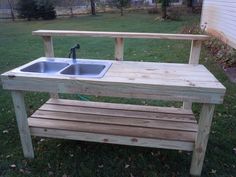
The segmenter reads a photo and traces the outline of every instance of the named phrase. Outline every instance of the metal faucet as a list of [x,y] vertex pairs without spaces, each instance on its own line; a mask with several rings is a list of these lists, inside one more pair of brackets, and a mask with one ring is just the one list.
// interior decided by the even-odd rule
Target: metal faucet
[[[75,45],[75,46],[70,49],[69,58],[73,58],[72,59],[74,63],[76,60],[76,49],[80,49],[80,45],[78,44]],[[72,56],[73,57],[71,57],[71,56]]]

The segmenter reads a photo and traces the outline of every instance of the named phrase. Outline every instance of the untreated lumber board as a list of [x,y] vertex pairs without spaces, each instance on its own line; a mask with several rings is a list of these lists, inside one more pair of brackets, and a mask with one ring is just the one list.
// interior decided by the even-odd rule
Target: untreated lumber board
[[196,139],[194,147],[191,165],[190,172],[191,175],[196,176],[200,176],[201,174],[203,164],[207,146],[209,136],[211,127],[212,120],[213,118],[215,105],[211,104],[203,104],[202,107],[200,115],[199,124],[199,128]]
[[122,38],[115,38],[115,60],[120,61],[124,60],[123,59],[124,51],[124,39]]
[[68,139],[75,140],[104,143],[114,144],[127,145],[133,146],[148,147],[157,148],[170,149],[179,150],[192,151],[193,147],[193,143],[191,142],[177,141],[171,141],[159,139],[142,138],[138,137],[130,137],[114,135],[110,135],[95,133],[91,133],[79,132],[64,130],[52,129],[48,129],[32,127],[30,129],[32,135],[37,136],[52,138]]
[[[33,73],[19,73],[17,69],[5,73],[1,76],[4,89],[23,90],[46,92],[65,93],[72,93],[91,94],[101,96],[108,96],[133,98],[158,99],[176,101],[182,101],[206,103],[214,103],[218,104],[223,102],[223,96],[225,92],[225,87],[202,65],[177,64],[145,62],[111,61],[112,65],[104,76],[103,78],[81,78],[76,76],[60,75],[40,75]],[[54,61],[63,61],[68,60],[61,58],[55,58]],[[38,61],[47,60],[47,58],[42,58]],[[140,74],[137,73],[139,70]]]
[[[97,102],[90,102],[70,100],[58,99],[50,99],[34,113],[31,117],[36,118],[47,119],[56,119],[61,120],[76,121],[98,123],[133,126],[146,127],[163,129],[178,130],[190,131],[197,132],[197,123],[194,117],[193,113],[189,113],[192,111],[180,111],[183,109],[174,108],[170,108],[150,106],[144,106],[124,104],[105,103]],[[176,111],[178,113],[173,113]]]
[[25,106],[24,97],[22,92],[20,91],[12,91],[11,93],[15,111],[17,123],[21,141],[21,143],[24,155],[27,158],[34,158],[34,154],[31,137],[27,119],[27,116]]
[[[197,64],[195,65],[199,64],[200,56],[202,41],[196,40],[192,40],[191,48],[190,53],[189,64]],[[184,102],[183,104],[183,108],[186,109],[192,109],[192,103],[190,102]]]
[[[43,40],[44,47],[45,57],[49,57],[50,58],[54,57],[54,54],[53,41],[51,36],[42,36]],[[59,97],[58,93],[50,93],[50,97],[53,98],[59,98]]]
[[[112,135],[137,137],[158,139],[180,141],[194,142],[196,133],[198,128],[196,121],[193,121],[193,114],[185,114],[185,109],[181,115],[180,113],[180,109],[173,108],[172,112],[168,112],[171,108],[166,109],[164,108],[159,108],[162,112],[159,114],[158,110],[153,109],[154,107],[145,106],[141,106],[141,112],[147,113],[147,115],[143,114],[139,115],[139,106],[135,105],[127,105],[127,109],[125,104],[102,103],[88,102],[84,102],[85,106],[81,106],[84,101],[76,101],[51,99],[36,111],[28,120],[30,127],[35,127],[39,128],[63,130],[80,132],[93,133]],[[155,119],[148,116],[151,111],[157,115]],[[86,108],[91,107],[90,111],[86,112],[83,109],[86,105]],[[168,119],[168,115],[172,115],[172,120]],[[179,110],[177,114],[173,113],[174,110]],[[177,121],[184,116],[186,117],[181,121]],[[117,105],[118,109],[114,109]],[[130,114],[126,114],[128,110]],[[147,111],[143,108],[146,107]],[[135,106],[137,110],[134,110]]]
[[119,38],[138,38],[157,39],[167,39],[186,40],[205,40],[209,38],[207,35],[202,35],[182,34],[176,34],[156,33],[148,33],[128,32],[113,32],[85,31],[80,31],[62,30],[39,30],[31,32],[33,35],[44,36],[74,36],[93,37],[100,37]]

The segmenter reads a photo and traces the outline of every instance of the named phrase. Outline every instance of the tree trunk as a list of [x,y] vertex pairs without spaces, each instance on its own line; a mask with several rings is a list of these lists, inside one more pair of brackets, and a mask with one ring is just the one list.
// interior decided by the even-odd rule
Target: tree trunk
[[193,0],[188,0],[187,5],[189,7],[193,7]]
[[73,7],[71,5],[70,10],[70,17],[73,17],[74,16],[73,11]]
[[124,14],[122,5],[120,9],[121,16],[125,15]]
[[10,0],[8,0],[8,3],[10,7],[12,20],[13,22],[15,19],[15,17],[12,4]]
[[169,4],[169,0],[162,0],[162,18],[165,19],[167,18],[167,8]]
[[91,13],[92,15],[96,15],[95,3],[94,0],[90,0],[91,4]]

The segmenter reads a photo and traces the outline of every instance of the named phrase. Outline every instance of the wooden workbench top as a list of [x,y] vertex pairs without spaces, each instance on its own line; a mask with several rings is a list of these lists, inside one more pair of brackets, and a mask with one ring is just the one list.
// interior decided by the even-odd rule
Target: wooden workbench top
[[[44,91],[54,91],[66,93],[77,92],[88,94],[102,95],[105,96],[123,96],[128,97],[147,98],[143,95],[149,95],[148,98],[153,99],[157,97],[169,100],[190,101],[216,103],[222,103],[225,91],[225,87],[202,65],[180,64],[165,63],[143,62],[119,61],[112,61],[112,65],[103,78],[82,78],[74,76],[60,75],[48,75],[32,73],[20,73],[15,69],[5,73],[2,76],[3,88],[12,90],[15,89],[21,90]],[[136,96],[133,94],[139,94]],[[59,57],[57,60],[60,61]]]

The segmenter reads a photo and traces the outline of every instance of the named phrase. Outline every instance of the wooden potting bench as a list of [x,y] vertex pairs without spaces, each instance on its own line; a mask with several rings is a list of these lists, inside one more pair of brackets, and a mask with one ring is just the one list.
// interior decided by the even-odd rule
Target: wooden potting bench
[[[73,76],[45,76],[43,75],[19,73],[14,70],[2,74],[1,78],[4,89],[11,90],[24,156],[30,158],[34,158],[31,135],[37,136],[68,139],[138,146],[184,150],[193,152],[190,174],[194,176],[200,176],[202,168],[208,140],[215,104],[222,104],[225,91],[225,87],[202,65],[198,65],[202,41],[207,39],[209,36],[201,35],[176,34],[140,33],[112,32],[71,31],[39,30],[32,33],[36,35],[42,36],[45,48],[45,56],[59,61],[61,59],[54,57],[52,40],[52,36],[106,37],[115,39],[115,60],[112,61],[112,65],[104,77],[99,79],[93,78],[80,78]],[[123,61],[124,38],[166,39],[181,40],[192,40],[192,45],[188,64],[159,63],[149,62],[139,62]],[[183,108],[160,107],[122,104],[83,101],[59,99],[57,93],[78,93],[91,95],[148,99],[156,99],[185,102]],[[26,112],[23,91],[50,92],[52,97],[33,114],[28,118]],[[191,109],[191,102],[202,103],[202,107],[199,120],[197,122]]]

